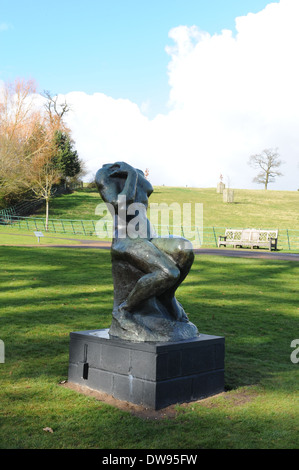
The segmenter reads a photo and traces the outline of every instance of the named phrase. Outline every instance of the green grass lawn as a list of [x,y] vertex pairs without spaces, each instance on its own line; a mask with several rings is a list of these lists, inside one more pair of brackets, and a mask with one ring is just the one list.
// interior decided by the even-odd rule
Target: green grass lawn
[[49,235],[45,234],[45,237],[41,237],[39,242],[38,239],[33,233],[24,232],[26,231],[13,230],[9,227],[5,227],[5,231],[2,226],[0,228],[0,244],[3,245],[39,245],[39,246],[51,244],[55,245],[60,244],[65,245],[69,245],[76,244],[76,241],[66,237],[65,238],[57,236]]
[[94,236],[90,236],[67,234],[55,234],[48,232],[43,231],[44,236],[40,238],[39,242],[33,231],[24,230],[20,230],[17,226],[0,226],[0,245],[26,246],[30,246],[35,245],[41,247],[47,245],[76,245],[81,244],[85,242],[90,242],[97,243],[99,240]]
[[[216,193],[216,189],[212,188],[201,189],[197,188],[154,187],[154,191],[149,200],[150,203],[165,203],[169,204],[176,202],[180,204],[187,203],[203,203],[203,222],[205,227],[266,228],[293,229],[299,230],[299,191],[246,190],[236,189],[234,198],[235,202],[230,204],[224,203],[222,195]],[[50,217],[61,219],[97,220],[95,213],[96,206],[100,203],[101,199],[97,191],[86,187],[71,194],[57,197],[52,200],[50,208]],[[44,217],[44,208],[41,208],[36,214]]]
[[[168,228],[172,234],[173,212],[169,210],[169,216],[163,217],[168,213],[167,209],[156,219],[151,211],[151,204],[165,204],[169,207],[172,203],[177,203],[179,218],[175,223],[176,227],[174,233],[185,236],[193,242],[195,247],[217,247],[218,237],[225,234],[225,228],[244,228],[279,229],[278,244],[278,249],[285,251],[299,251],[299,214],[298,210],[299,198],[299,191],[235,190],[235,202],[231,204],[223,203],[223,197],[213,188],[202,189],[192,188],[156,187],[150,199],[148,216],[157,229],[159,234],[164,236],[168,234]],[[57,197],[51,200],[49,233],[56,234],[65,239],[70,238],[84,239],[86,237],[96,240],[110,240],[112,227],[112,218],[110,222],[110,228],[107,235],[105,224],[102,224],[102,228],[98,239],[95,227],[101,216],[95,214],[97,206],[103,202],[95,189],[84,188],[70,194]],[[31,219],[31,224],[27,219],[8,227],[0,226],[0,244],[5,231],[13,231],[24,230],[29,224],[31,233],[37,224],[40,231],[44,227],[44,208],[40,208]],[[194,232],[189,232],[184,221],[182,208],[184,203],[191,203],[191,218],[192,230],[194,230],[195,212],[194,204],[201,203],[203,208],[203,221],[198,224]],[[163,226],[160,233],[159,225]],[[182,233],[182,224],[185,228]]]
[[[176,295],[201,333],[225,336],[226,345],[225,378],[226,392],[217,396],[185,405],[176,405],[176,416],[157,419],[145,419],[59,385],[60,381],[67,380],[69,336],[70,331],[106,328],[110,326],[113,297],[110,256],[108,251],[65,248],[36,248],[0,247],[0,338],[5,342],[5,363],[0,365],[0,448],[22,449],[53,449],[70,448],[123,449],[297,449],[299,445],[299,367],[290,360],[292,339],[299,338],[298,323],[299,318],[298,289],[299,266],[296,262],[214,257],[197,255],[191,271]],[[53,434],[42,430],[46,427],[52,428]]]

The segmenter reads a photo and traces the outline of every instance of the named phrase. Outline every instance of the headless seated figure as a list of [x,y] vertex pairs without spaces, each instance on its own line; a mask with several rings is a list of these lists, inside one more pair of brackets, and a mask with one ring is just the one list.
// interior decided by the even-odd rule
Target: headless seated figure
[[[109,331],[111,336],[116,336],[125,339],[137,341],[175,341],[192,338],[198,335],[197,328],[189,321],[183,308],[175,297],[175,291],[188,274],[194,259],[192,244],[182,237],[160,238],[154,235],[146,214],[149,197],[153,191],[151,184],[144,176],[143,172],[123,162],[118,162],[113,164],[106,164],[96,173],[96,182],[100,195],[110,209],[114,217],[114,233],[111,250],[114,293],[113,320]],[[142,236],[132,237],[129,233],[130,222],[136,217],[132,204],[138,208],[138,222],[143,225]]]

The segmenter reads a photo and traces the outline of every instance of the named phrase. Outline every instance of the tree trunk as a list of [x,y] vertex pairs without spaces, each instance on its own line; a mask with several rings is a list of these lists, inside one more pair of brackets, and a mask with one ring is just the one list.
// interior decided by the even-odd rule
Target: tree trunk
[[46,231],[48,231],[49,213],[49,200],[50,199],[46,198]]
[[269,180],[269,175],[267,170],[265,177],[265,188],[263,189],[267,190],[267,188]]

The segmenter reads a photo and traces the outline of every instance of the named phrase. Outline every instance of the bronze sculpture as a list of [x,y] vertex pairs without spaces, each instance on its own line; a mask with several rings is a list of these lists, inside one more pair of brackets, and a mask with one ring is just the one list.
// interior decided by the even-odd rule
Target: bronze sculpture
[[[114,285],[114,301],[111,326],[109,332],[111,336],[133,341],[179,341],[198,337],[198,331],[195,325],[190,322],[182,306],[175,297],[175,292],[190,271],[194,258],[193,245],[183,237],[162,238],[155,235],[146,214],[148,206],[148,199],[153,191],[152,185],[144,176],[143,172],[134,168],[125,162],[117,162],[113,164],[105,164],[96,174],[96,183],[100,194],[114,218],[114,234],[111,248],[112,270]],[[138,212],[138,230],[131,234],[129,229],[136,216],[135,208]]]

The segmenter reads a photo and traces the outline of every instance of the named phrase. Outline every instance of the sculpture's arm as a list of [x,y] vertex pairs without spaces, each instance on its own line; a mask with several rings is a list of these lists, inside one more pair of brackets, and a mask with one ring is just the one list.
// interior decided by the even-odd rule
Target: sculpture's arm
[[128,164],[124,162],[119,162],[114,165],[115,167],[119,166],[111,175],[111,177],[125,177],[126,179],[124,186],[122,190],[119,194],[119,196],[125,196],[127,205],[132,203],[135,201],[137,185],[138,178],[138,174],[136,170]]
[[123,162],[118,162],[111,165],[105,165],[97,172],[95,180],[100,194],[104,201],[111,204],[116,208],[119,202],[118,197],[121,196],[125,196],[126,198],[125,204],[127,205],[134,202],[136,194],[138,175],[137,171],[129,165]]
[[95,181],[99,192],[104,202],[111,204],[116,207],[117,203],[117,199],[119,192],[118,185],[116,179],[111,180],[110,176],[111,172],[108,166],[104,165],[96,174]]

